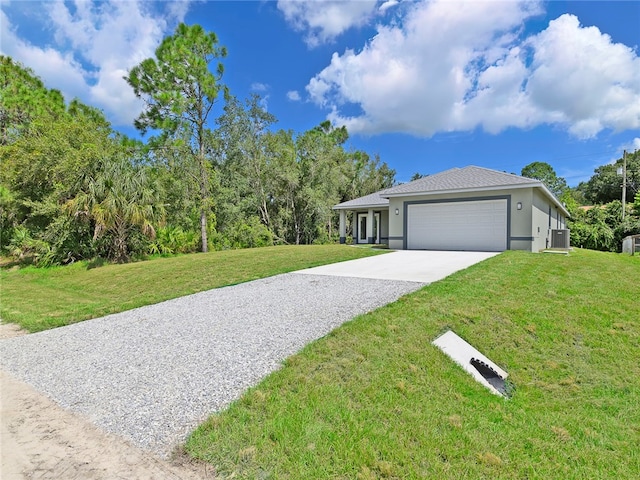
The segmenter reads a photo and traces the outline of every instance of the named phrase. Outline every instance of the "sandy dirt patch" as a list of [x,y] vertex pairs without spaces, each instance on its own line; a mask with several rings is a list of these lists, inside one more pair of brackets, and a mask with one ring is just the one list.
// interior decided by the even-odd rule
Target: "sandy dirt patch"
[[193,462],[183,456],[168,462],[161,460],[149,453],[135,448],[119,437],[103,432],[86,420],[63,409],[28,385],[0,370],[0,476],[3,480],[40,479],[96,480],[101,479],[164,479],[171,480],[210,479],[215,477],[210,466]]
[[19,325],[12,323],[3,323],[0,319],[0,339],[3,339],[15,337],[27,334],[28,332],[20,327]]

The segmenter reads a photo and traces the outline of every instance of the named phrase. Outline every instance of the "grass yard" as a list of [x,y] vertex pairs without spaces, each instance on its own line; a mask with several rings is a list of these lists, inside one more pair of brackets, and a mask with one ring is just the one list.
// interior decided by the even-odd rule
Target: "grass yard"
[[315,266],[369,256],[384,252],[346,246],[325,245],[321,246],[285,246],[215,252],[157,259],[121,265],[108,265],[90,269],[85,262],[63,267],[45,268],[26,267],[0,271],[0,317],[5,321],[16,323],[31,332],[35,332],[65,325],[162,301],[197,292]]
[[[286,365],[247,393],[224,412],[212,416],[192,434],[185,447],[189,455],[211,463],[221,478],[318,479],[432,478],[437,479],[640,479],[640,258],[578,249],[569,256],[507,252],[434,284],[374,312],[355,319],[286,361]],[[509,401],[493,395],[429,343],[449,327],[509,372],[515,391]]]

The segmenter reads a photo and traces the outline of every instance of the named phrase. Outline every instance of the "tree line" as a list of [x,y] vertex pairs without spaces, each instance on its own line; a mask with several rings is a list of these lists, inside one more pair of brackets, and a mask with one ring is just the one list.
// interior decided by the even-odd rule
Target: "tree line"
[[180,24],[173,35],[165,38],[152,57],[130,70],[126,79],[145,107],[134,123],[146,141],[132,139],[114,130],[101,111],[74,99],[67,104],[59,91],[48,89],[33,72],[6,56],[0,56],[0,253],[38,265],[66,264],[83,259],[102,258],[120,262],[151,254],[167,254],[284,244],[306,244],[336,241],[338,217],[331,209],[334,204],[388,187],[394,184],[395,172],[376,156],[347,148],[348,131],[325,122],[306,132],[276,129],[277,119],[267,111],[259,95],[238,100],[222,82],[226,49],[218,44],[216,36],[197,25]]
[[[133,68],[125,78],[145,107],[134,123],[146,141],[130,138],[113,129],[101,111],[75,99],[67,103],[60,92],[49,88],[30,70],[6,56],[0,56],[0,254],[44,266],[97,258],[121,262],[151,254],[168,254],[285,244],[311,244],[337,241],[338,219],[331,206],[394,185],[395,172],[376,156],[347,148],[348,133],[345,127],[336,128],[327,121],[305,132],[276,129],[277,120],[266,108],[258,94],[239,100],[222,83],[226,53],[214,34],[197,25],[180,24],[173,35],[164,39],[154,55]],[[622,160],[598,168],[590,180],[570,189],[548,163],[535,162],[522,169],[522,175],[542,180],[569,208],[572,245],[619,252],[622,237],[640,232],[640,153],[627,157],[627,209],[622,220],[621,179],[616,171]]]

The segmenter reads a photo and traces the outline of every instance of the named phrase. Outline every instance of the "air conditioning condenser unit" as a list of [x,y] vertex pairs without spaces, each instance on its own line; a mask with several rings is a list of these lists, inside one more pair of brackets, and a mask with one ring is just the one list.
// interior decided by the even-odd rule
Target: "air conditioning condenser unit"
[[567,229],[551,229],[551,248],[566,249],[570,249],[570,231]]

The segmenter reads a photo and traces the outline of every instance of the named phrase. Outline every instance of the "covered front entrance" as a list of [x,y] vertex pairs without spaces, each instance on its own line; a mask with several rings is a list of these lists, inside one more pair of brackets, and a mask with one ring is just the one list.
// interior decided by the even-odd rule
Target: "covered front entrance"
[[[368,213],[364,212],[365,213],[357,213],[356,230],[354,237],[356,243],[361,244],[373,243],[378,244],[380,243],[380,213],[376,211],[373,215],[373,223],[371,231],[368,234],[367,222],[368,224]],[[371,237],[367,236],[371,234]]]

